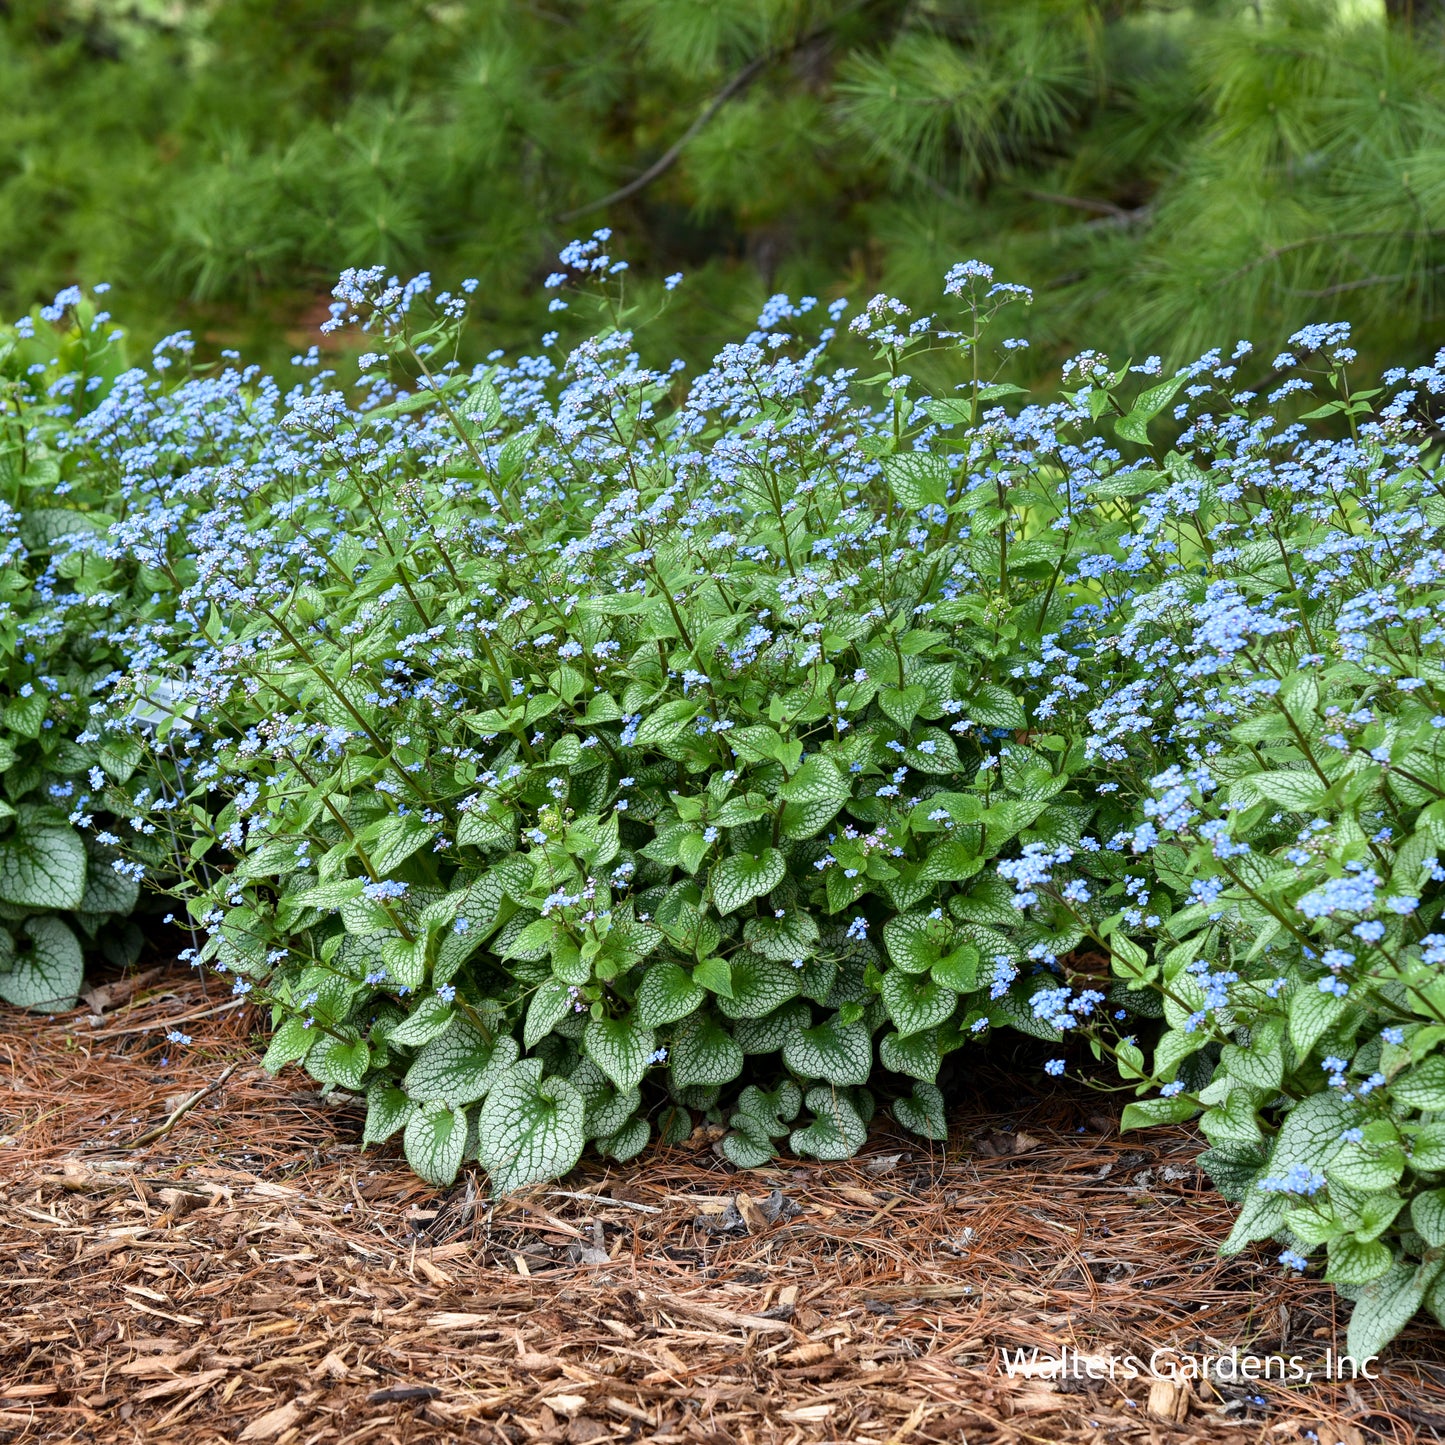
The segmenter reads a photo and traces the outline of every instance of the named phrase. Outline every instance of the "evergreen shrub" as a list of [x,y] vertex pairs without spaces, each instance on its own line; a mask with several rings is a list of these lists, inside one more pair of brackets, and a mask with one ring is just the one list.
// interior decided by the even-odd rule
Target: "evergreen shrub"
[[1015,378],[1052,387],[1062,360],[1083,343],[1180,362],[1216,340],[1222,317],[1251,335],[1283,335],[1323,312],[1355,320],[1362,351],[1395,361],[1426,359],[1439,332],[1445,252],[1445,93],[1440,0],[1278,0],[1246,5],[1207,0],[932,0],[926,5],[857,4],[857,0],[739,0],[722,8],[680,0],[539,6],[495,0],[7,0],[0,20],[0,311],[26,306],[77,276],[105,276],[124,288],[129,325],[148,343],[186,323],[209,356],[226,344],[281,368],[324,297],[338,256],[482,278],[489,345],[526,346],[532,337],[536,290],[556,249],[581,226],[614,225],[651,278],[686,268],[695,303],[668,314],[669,351],[700,362],[747,327],[769,292],[887,291],[922,297],[954,258],[984,250],[1009,276],[1048,291],[1025,331],[1035,344]]

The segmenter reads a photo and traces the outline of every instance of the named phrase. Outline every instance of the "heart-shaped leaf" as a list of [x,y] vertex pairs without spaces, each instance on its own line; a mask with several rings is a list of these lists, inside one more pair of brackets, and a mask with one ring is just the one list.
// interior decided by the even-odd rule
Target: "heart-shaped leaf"
[[939,1026],[951,1016],[958,1002],[958,995],[954,990],[939,984],[926,975],[911,975],[899,969],[891,969],[884,977],[880,992],[890,1018],[900,1034],[906,1037]]
[[468,1130],[464,1112],[439,1103],[425,1103],[416,1107],[404,1126],[403,1147],[409,1165],[425,1181],[437,1187],[446,1187],[454,1181],[464,1156]]
[[669,1048],[669,1062],[673,1081],[679,1087],[726,1084],[739,1076],[743,1066],[743,1051],[728,1031],[712,1018],[699,1015],[688,1019],[674,1036]]
[[906,913],[893,918],[884,926],[883,933],[889,956],[896,967],[913,974],[925,974],[951,950],[954,930],[946,920],[921,913]]
[[750,919],[744,925],[744,939],[749,949],[762,957],[787,963],[810,957],[819,945],[819,928],[813,917],[803,909],[795,907],[783,911],[783,917],[774,916]]
[[942,1142],[947,1140],[948,1129],[943,1096],[934,1084],[922,1081],[915,1083],[912,1094],[894,1101],[893,1112],[899,1123],[912,1132],[929,1139]]
[[805,1103],[815,1116],[810,1124],[791,1133],[789,1143],[794,1153],[830,1162],[851,1158],[867,1139],[867,1126],[844,1091],[820,1086],[809,1090]]
[[86,850],[81,836],[75,829],[64,826],[26,826],[22,823],[16,833],[0,844],[0,902],[27,908],[62,910],[79,908],[84,896],[86,881]]
[[751,900],[764,895],[780,884],[786,875],[786,865],[783,855],[778,849],[769,847],[758,854],[738,853],[721,860],[713,869],[710,882],[715,906],[724,915],[735,911]]
[[872,1063],[872,1046],[868,1030],[862,1022],[843,1024],[834,1019],[814,1027],[799,1030],[784,1044],[784,1059],[790,1069],[802,1079],[822,1079],[839,1086],[861,1085],[867,1083]]
[[44,915],[26,919],[21,927],[22,943],[18,950],[7,950],[11,955],[10,967],[0,972],[0,998],[13,1006],[34,1011],[55,1012],[73,1008],[83,979],[83,960],[80,946],[71,930],[59,918]]
[[501,1035],[490,1043],[466,1020],[459,1019],[444,1033],[428,1042],[413,1061],[403,1080],[404,1088],[410,1097],[417,1100],[442,1102],[454,1108],[482,1100],[501,1074],[515,1063],[519,1053],[518,1045],[510,1035]]
[[583,1096],[568,1081],[557,1076],[543,1077],[543,1063],[537,1059],[524,1059],[504,1072],[492,1086],[478,1121],[478,1156],[498,1194],[508,1194],[526,1185],[559,1178],[575,1165],[585,1143]]
[[368,1108],[362,1143],[364,1147],[370,1144],[383,1142],[408,1123],[416,1106],[402,1089],[384,1080],[377,1080],[367,1091]]
[[718,999],[720,1011],[732,1018],[759,1018],[769,1013],[800,992],[802,971],[792,965],[761,957],[749,950],[742,950],[733,956],[730,974],[732,994]]
[[641,1024],[648,1027],[659,1027],[679,1020],[696,1010],[707,996],[705,990],[692,981],[691,976],[677,963],[666,960],[652,963],[645,974],[636,999],[636,1016]]
[[656,1046],[652,1030],[627,1019],[594,1019],[588,1022],[583,1039],[583,1045],[587,1055],[619,1090],[630,1090],[640,1083]]

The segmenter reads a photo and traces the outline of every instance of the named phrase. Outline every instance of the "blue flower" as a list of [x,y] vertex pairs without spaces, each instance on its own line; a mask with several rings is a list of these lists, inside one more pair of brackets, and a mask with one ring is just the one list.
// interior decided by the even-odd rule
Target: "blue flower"
[[1277,1193],[1309,1197],[1324,1188],[1326,1183],[1324,1175],[1303,1165],[1296,1164],[1291,1166],[1284,1176],[1277,1178],[1268,1178],[1260,1181],[1256,1187],[1262,1192]]
[[370,900],[379,901],[401,898],[407,892],[408,884],[402,881],[390,880],[383,880],[363,885],[362,894]]

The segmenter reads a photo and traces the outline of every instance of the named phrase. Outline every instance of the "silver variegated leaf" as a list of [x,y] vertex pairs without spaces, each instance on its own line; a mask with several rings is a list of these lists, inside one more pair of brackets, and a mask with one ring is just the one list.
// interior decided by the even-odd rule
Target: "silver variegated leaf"
[[517,1061],[519,1048],[514,1038],[503,1033],[490,1043],[466,1020],[458,1019],[444,1033],[426,1043],[407,1070],[402,1084],[409,1096],[416,1100],[443,1102],[455,1108],[482,1100],[500,1075]]
[[370,1049],[365,1039],[353,1036],[354,1031],[348,1030],[339,1036],[324,1033],[306,1057],[306,1068],[311,1077],[323,1084],[334,1085],[355,1093],[362,1089],[370,1062]]
[[583,1038],[583,1046],[587,1055],[619,1089],[630,1090],[640,1083],[655,1048],[655,1039],[652,1030],[626,1019],[594,1019],[588,1022]]
[[62,825],[26,826],[23,821],[17,831],[0,844],[0,902],[28,908],[61,910],[79,908],[84,898],[87,870],[86,850],[81,835],[73,828]]
[[815,1117],[809,1125],[792,1131],[789,1142],[794,1153],[814,1157],[827,1162],[851,1158],[867,1139],[867,1126],[844,1091],[818,1085],[808,1091],[805,1102]]
[[890,969],[883,979],[880,992],[890,1018],[901,1035],[917,1034],[936,1027],[948,1019],[957,1007],[958,995],[954,990],[938,983],[927,975],[911,975],[900,969]]
[[689,974],[678,964],[668,959],[651,964],[644,976],[637,995],[635,1009],[639,1022],[648,1027],[656,1027],[678,1021],[695,1011],[707,996],[706,990],[693,982]]
[[893,1105],[894,1116],[904,1127],[921,1136],[936,1141],[947,1141],[948,1129],[943,1097],[935,1084],[922,1081],[915,1083],[912,1095],[897,1099]]
[[465,1112],[439,1103],[423,1103],[416,1107],[405,1124],[403,1146],[408,1163],[420,1178],[436,1187],[446,1187],[454,1181],[463,1159],[467,1143],[468,1127]]
[[744,940],[751,950],[765,958],[787,963],[810,957],[820,943],[819,927],[813,917],[799,906],[786,909],[782,918],[773,916],[750,919],[744,924]]
[[845,1025],[834,1018],[814,1027],[800,1029],[785,1042],[783,1051],[784,1061],[793,1072],[803,1079],[823,1079],[837,1086],[866,1085],[871,1069],[873,1057],[871,1040],[866,1027],[860,1022]]
[[781,1049],[788,1039],[807,1026],[811,1018],[811,1012],[806,1003],[795,999],[762,1018],[736,1020],[732,1031],[735,1042],[747,1054],[771,1053]]
[[416,1107],[404,1090],[385,1080],[377,1080],[367,1090],[368,1110],[363,1136],[363,1147],[389,1139],[397,1130],[404,1127],[411,1117]]
[[719,912],[725,915],[734,911],[753,899],[762,896],[781,883],[786,875],[786,863],[779,849],[768,847],[758,854],[738,853],[723,859],[713,868],[710,879],[713,901]]
[[58,918],[44,915],[26,919],[21,926],[20,947],[13,951],[9,967],[0,973],[0,998],[13,1006],[34,1011],[55,1012],[73,1007],[83,979],[83,960],[80,945],[67,925]]
[[681,1088],[693,1085],[718,1085],[730,1082],[742,1072],[744,1053],[730,1033],[715,1020],[704,1015],[695,1015],[682,1024],[669,1045],[669,1065],[674,1084]]
[[491,1089],[479,1119],[478,1155],[498,1194],[510,1193],[527,1185],[559,1178],[575,1165],[585,1143],[583,1097],[570,1082],[555,1075],[543,1077],[541,1060],[526,1058],[504,1073]]
[[769,1013],[799,993],[801,987],[800,970],[787,963],[764,958],[748,950],[741,950],[731,958],[731,996],[719,996],[717,1002],[720,1012],[731,1018],[759,1018]]
[[603,1156],[622,1163],[636,1156],[648,1143],[651,1131],[648,1120],[634,1116],[626,1121],[619,1129],[597,1143],[598,1150]]

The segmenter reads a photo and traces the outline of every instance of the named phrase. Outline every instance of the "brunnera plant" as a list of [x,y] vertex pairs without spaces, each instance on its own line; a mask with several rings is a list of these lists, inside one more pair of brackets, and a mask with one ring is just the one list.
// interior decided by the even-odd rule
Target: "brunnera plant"
[[129,781],[143,753],[138,741],[97,726],[126,655],[113,638],[121,617],[143,610],[133,571],[96,555],[95,546],[116,519],[76,458],[62,452],[62,438],[120,372],[119,337],[106,313],[72,287],[39,312],[0,332],[0,768],[0,1000],[28,1009],[51,1010],[72,1007],[83,977],[83,947],[93,944],[116,962],[132,962],[140,947],[140,932],[127,921],[140,891],[131,866],[87,828],[105,808],[104,794]]
[[[1163,467],[1134,473],[1140,504],[1124,546],[1081,554],[1072,576],[1094,582],[1095,598],[1066,625],[1030,710],[1073,711],[1098,788],[1130,800],[1135,817],[1110,843],[1131,858],[1122,882],[1101,890],[1089,855],[1031,847],[1007,864],[1022,914],[1050,927],[1070,918],[1111,954],[1114,974],[1161,1003],[1166,1026],[1149,1053],[1066,986],[1033,1000],[1040,1015],[1064,1029],[1082,1027],[1147,1097],[1125,1109],[1125,1127],[1195,1119],[1211,1145],[1200,1161],[1240,1211],[1223,1252],[1274,1238],[1284,1267],[1304,1272],[1323,1254],[1324,1276],[1354,1302],[1348,1348],[1358,1359],[1377,1354],[1422,1307],[1445,1322],[1445,864],[1445,478],[1436,441],[1445,363],[1386,375],[1384,388],[1352,386],[1347,327],[1313,326],[1298,334],[1270,370],[1299,370],[1266,398],[1276,409],[1298,394],[1310,408],[1291,426],[1264,412],[1219,358],[1192,382],[1194,408],[1181,408],[1178,450]],[[1343,422],[1334,436],[1308,424]]]
[[[856,1151],[878,1102],[925,1137],[943,1137],[942,1060],[995,1025],[1056,1039],[1078,1029],[1143,1093],[1130,1124],[1202,1118],[1216,1179],[1243,1203],[1230,1248],[1275,1235],[1291,1268],[1323,1244],[1339,1287],[1360,1294],[1351,1348],[1382,1342],[1422,1304],[1438,1310],[1432,1079],[1440,1061],[1437,822],[1440,469],[1431,449],[1440,366],[1358,391],[1341,331],[1311,327],[1272,363],[1263,399],[1240,380],[1250,348],[1208,355],[1173,375],[1087,353],[1068,364],[1060,400],[1015,406],[989,323],[1021,295],[972,262],[949,273],[944,321],[878,297],[839,335],[842,309],[776,298],[749,335],[693,380],[643,364],[616,264],[599,236],[566,251],[553,307],[588,305],[584,280],[602,286],[593,341],[466,370],[454,358],[468,296],[351,272],[336,290],[335,326],[367,333],[359,392],[318,370],[288,391],[252,370],[123,376],[69,439],[124,506],[111,556],[164,579],[104,736],[152,735],[145,781],[114,809],[154,870],[164,836],[185,856],[177,889],[207,940],[197,955],[273,1008],[272,1068],[298,1061],[322,1084],[367,1094],[369,1143],[399,1134],[414,1168],[439,1185],[476,1157],[502,1191],[564,1173],[589,1143],[614,1158],[688,1133],[699,1111],[730,1126],[722,1152],[747,1167],[786,1147],[824,1159]],[[960,378],[954,395],[921,395],[909,368],[926,351]]]
[[[299,1062],[322,1083],[368,1094],[368,1142],[401,1133],[412,1166],[440,1185],[475,1155],[503,1191],[566,1172],[589,1141],[614,1158],[689,1133],[700,1110],[732,1125],[722,1149],[738,1165],[763,1163],[779,1145],[826,1159],[855,1152],[881,1095],[907,1128],[944,1138],[941,1061],[997,1023],[1055,1036],[1030,1013],[1030,949],[1064,957],[1081,935],[1021,923],[989,862],[1020,841],[1075,842],[1097,811],[1071,784],[1081,753],[1029,721],[1007,676],[1021,638],[1067,616],[1054,536],[1025,517],[1055,499],[988,476],[989,456],[1013,443],[975,430],[985,406],[1015,388],[990,384],[985,323],[1023,295],[976,264],[955,268],[946,285],[952,328],[879,297],[851,326],[851,342],[880,369],[867,379],[831,361],[839,312],[777,298],[751,334],[690,383],[642,364],[600,236],[566,251],[557,283],[600,277],[612,312],[596,338],[560,359],[543,354],[466,373],[451,360],[466,298],[371,272],[342,278],[335,320],[370,333],[359,403],[322,375],[296,389],[264,427],[217,426],[214,406],[248,404],[241,374],[166,387],[132,376],[115,386],[87,444],[118,461],[143,433],[197,439],[182,473],[131,526],[138,558],[162,570],[192,556],[196,580],[177,594],[176,631],[193,639],[186,676],[166,679],[181,716],[158,731],[161,790],[135,799],[136,817],[194,832],[191,913],[210,933],[199,958],[275,1008],[269,1067]],[[958,352],[967,396],[931,403],[912,394],[907,359],[927,347]],[[153,697],[153,669],[133,689]]]

